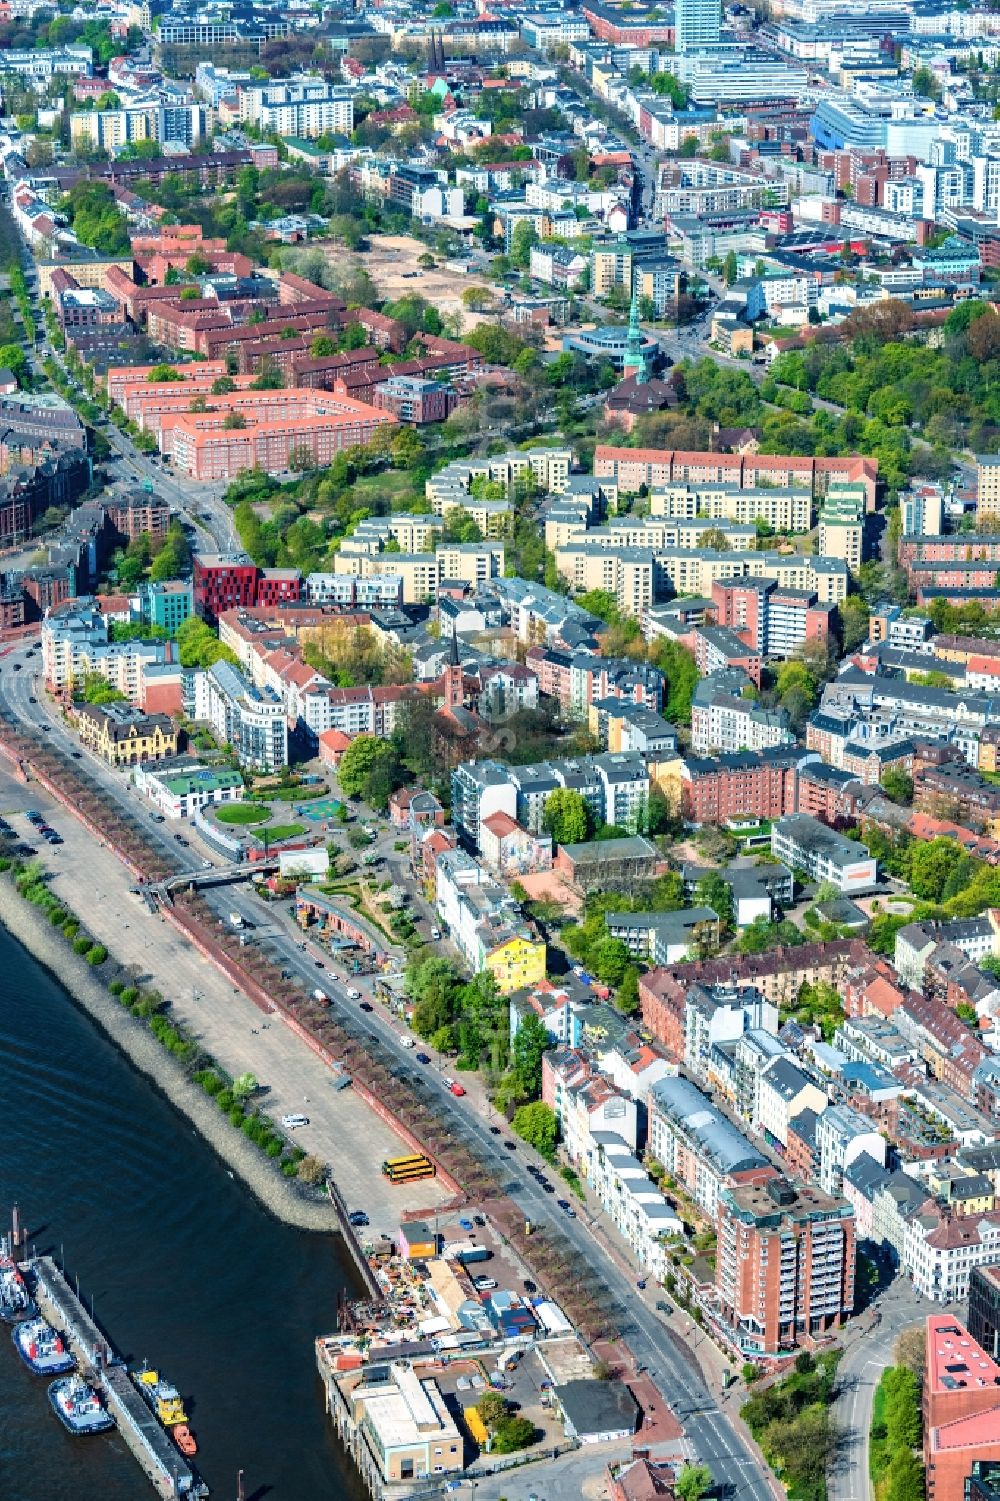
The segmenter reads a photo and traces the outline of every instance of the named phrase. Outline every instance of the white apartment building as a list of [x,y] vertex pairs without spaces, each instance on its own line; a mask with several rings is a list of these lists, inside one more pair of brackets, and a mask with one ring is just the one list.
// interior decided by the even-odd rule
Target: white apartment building
[[666,1275],[670,1262],[665,1238],[683,1233],[682,1223],[623,1139],[613,1131],[598,1130],[593,1133],[588,1178],[604,1209],[644,1270],[661,1279]]
[[760,751],[773,746],[794,744],[795,738],[782,711],[769,711],[749,700],[740,699],[723,692],[715,692],[705,696],[702,702],[692,704],[692,752],[699,755],[737,752],[743,750]]
[[273,771],[288,764],[288,729],[285,708],[281,698],[268,688],[258,689],[236,668],[229,663],[220,661],[207,670],[195,673],[194,690],[195,718],[210,725],[223,742],[231,746],[241,765],[263,771]]
[[353,95],[350,90],[330,87],[321,79],[266,84],[239,91],[240,117],[253,123],[263,131],[272,132],[281,137],[294,136],[312,138],[327,133],[350,134],[354,127]]

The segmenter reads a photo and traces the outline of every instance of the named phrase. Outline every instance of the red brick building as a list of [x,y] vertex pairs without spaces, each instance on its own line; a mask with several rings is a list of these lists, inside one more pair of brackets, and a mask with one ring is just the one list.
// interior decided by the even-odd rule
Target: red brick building
[[195,612],[214,624],[222,612],[244,606],[255,606],[259,570],[255,564],[239,554],[207,554],[195,556],[193,566],[193,584]]
[[811,1344],[842,1324],[854,1308],[855,1229],[853,1210],[844,1200],[831,1197],[815,1187],[776,1177],[765,1183],[723,1189],[719,1196],[716,1291],[723,1322],[739,1336],[742,1347],[766,1356]]
[[950,1314],[932,1314],[926,1321],[926,1358],[923,1395],[924,1447],[927,1501],[963,1501],[965,1481],[974,1459],[1000,1459],[1000,1367],[971,1336],[963,1323]]
[[775,819],[797,810],[797,765],[802,753],[798,747],[775,747],[759,753],[749,751],[722,755],[716,758],[689,757],[682,763],[680,775],[681,813],[685,820],[700,824],[721,824],[733,818]]

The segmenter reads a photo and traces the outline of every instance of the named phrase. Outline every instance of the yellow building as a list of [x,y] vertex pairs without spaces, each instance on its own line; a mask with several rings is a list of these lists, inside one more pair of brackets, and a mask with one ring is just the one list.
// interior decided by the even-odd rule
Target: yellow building
[[507,995],[526,987],[535,986],[546,978],[546,946],[543,940],[531,937],[526,934],[513,934],[502,941],[484,955],[484,968],[494,975],[500,993]]
[[81,705],[76,709],[76,723],[81,740],[110,764],[116,766],[131,766],[175,756],[178,750],[178,731],[172,720],[165,714],[146,714],[131,705],[114,703],[103,706]]

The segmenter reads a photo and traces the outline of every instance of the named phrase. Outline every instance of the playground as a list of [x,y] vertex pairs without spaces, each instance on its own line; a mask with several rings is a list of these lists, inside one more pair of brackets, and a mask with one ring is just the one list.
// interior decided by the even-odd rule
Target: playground
[[294,807],[296,817],[303,817],[316,824],[335,820],[342,805],[339,800],[331,797],[326,797]]

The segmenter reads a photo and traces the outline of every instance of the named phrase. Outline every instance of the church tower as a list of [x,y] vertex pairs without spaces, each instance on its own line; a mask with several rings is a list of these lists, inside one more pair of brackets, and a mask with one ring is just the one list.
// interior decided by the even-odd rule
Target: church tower
[[631,306],[626,348],[623,364],[623,379],[634,375],[636,384],[642,384],[647,377],[646,362],[642,350],[643,335],[639,321],[638,300],[637,296],[633,295]]
[[464,703],[464,674],[459,655],[456,626],[453,622],[451,646],[447,665],[444,670],[444,708],[461,707]]

